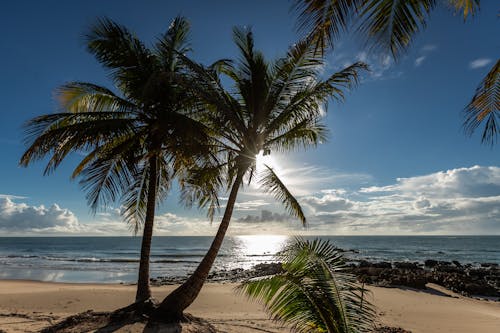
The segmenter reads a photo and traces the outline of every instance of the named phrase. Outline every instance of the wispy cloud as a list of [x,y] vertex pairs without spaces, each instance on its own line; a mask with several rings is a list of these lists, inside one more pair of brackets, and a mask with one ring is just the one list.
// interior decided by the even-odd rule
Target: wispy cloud
[[13,200],[18,199],[26,199],[27,197],[15,195],[5,194],[0,194],[0,199],[9,199]]
[[355,53],[340,53],[333,56],[330,60],[332,63],[331,68],[334,70],[339,70],[350,65],[356,61],[360,61],[369,65],[370,71],[365,77],[366,80],[380,80],[391,79],[399,77],[403,74],[401,71],[394,71],[394,62],[391,56],[385,53],[369,53],[365,51]]
[[437,45],[431,44],[427,44],[423,46],[420,50],[422,52],[429,52],[433,51],[437,49]]
[[416,67],[420,66],[426,58],[426,56],[421,56],[415,59],[415,63],[414,63]]
[[414,64],[415,67],[418,67],[429,57],[430,53],[434,52],[437,48],[437,45],[431,44],[427,44],[425,45],[419,49],[419,56],[415,59]]
[[469,65],[470,68],[473,69],[481,68],[486,66],[492,62],[492,59],[488,58],[479,58],[470,62]]

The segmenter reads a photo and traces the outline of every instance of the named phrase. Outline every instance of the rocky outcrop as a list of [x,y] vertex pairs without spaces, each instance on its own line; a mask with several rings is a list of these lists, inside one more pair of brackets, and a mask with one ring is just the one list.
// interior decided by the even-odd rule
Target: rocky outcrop
[[402,286],[420,289],[425,289],[426,283],[435,283],[453,291],[467,296],[476,295],[494,297],[500,297],[500,267],[496,264],[483,264],[479,267],[468,264],[464,265],[456,261],[451,262],[439,261],[429,259],[422,264],[415,262],[397,262],[393,263],[387,262],[370,263],[365,261],[361,261],[356,265],[351,265],[350,270],[353,274],[357,275],[360,281],[381,286]]
[[[498,264],[488,263],[475,266],[468,264],[462,264],[457,261],[451,262],[428,259],[423,264],[416,262],[369,262],[363,260],[349,266],[349,271],[357,276],[360,281],[378,286],[391,287],[403,286],[418,289],[425,289],[427,283],[435,283],[453,291],[468,296],[486,296],[500,299],[500,268]],[[228,270],[221,270],[210,273],[208,280],[212,282],[238,282],[246,279],[276,274],[283,271],[280,263],[264,263],[247,270],[240,268]],[[183,282],[187,277],[160,277],[151,280],[153,285],[179,284]]]

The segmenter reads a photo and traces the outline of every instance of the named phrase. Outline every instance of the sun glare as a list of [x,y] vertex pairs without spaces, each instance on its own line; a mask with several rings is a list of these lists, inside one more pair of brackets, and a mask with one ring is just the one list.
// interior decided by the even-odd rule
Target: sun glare
[[256,154],[256,166],[257,172],[259,172],[265,170],[265,165],[266,165],[272,168],[276,168],[276,163],[272,156],[270,154],[266,155],[264,155],[262,149],[257,156]]

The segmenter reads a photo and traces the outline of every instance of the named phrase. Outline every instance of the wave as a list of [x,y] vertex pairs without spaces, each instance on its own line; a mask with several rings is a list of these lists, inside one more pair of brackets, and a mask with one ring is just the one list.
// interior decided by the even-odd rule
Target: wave
[[[39,256],[34,255],[10,255],[6,256],[0,256],[0,258],[19,259],[39,259],[52,261],[69,262],[74,262],[97,263],[138,263],[140,260],[137,258],[108,258],[86,257],[75,258],[65,257]],[[152,259],[150,263],[199,263],[199,260],[189,260],[167,259],[162,259],[156,260]]]

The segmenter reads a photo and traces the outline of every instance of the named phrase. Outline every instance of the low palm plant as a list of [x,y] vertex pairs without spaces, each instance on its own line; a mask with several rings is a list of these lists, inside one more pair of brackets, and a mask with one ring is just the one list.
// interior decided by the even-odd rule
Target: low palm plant
[[351,333],[372,331],[375,314],[374,308],[365,298],[366,290],[356,282],[356,277],[345,272],[345,263],[342,253],[328,241],[318,239],[307,241],[297,237],[294,242],[277,254],[277,259],[282,262],[283,272],[275,275],[244,282],[238,287],[239,291],[251,298],[263,303],[267,311],[273,319],[290,325],[294,331],[301,332]]

